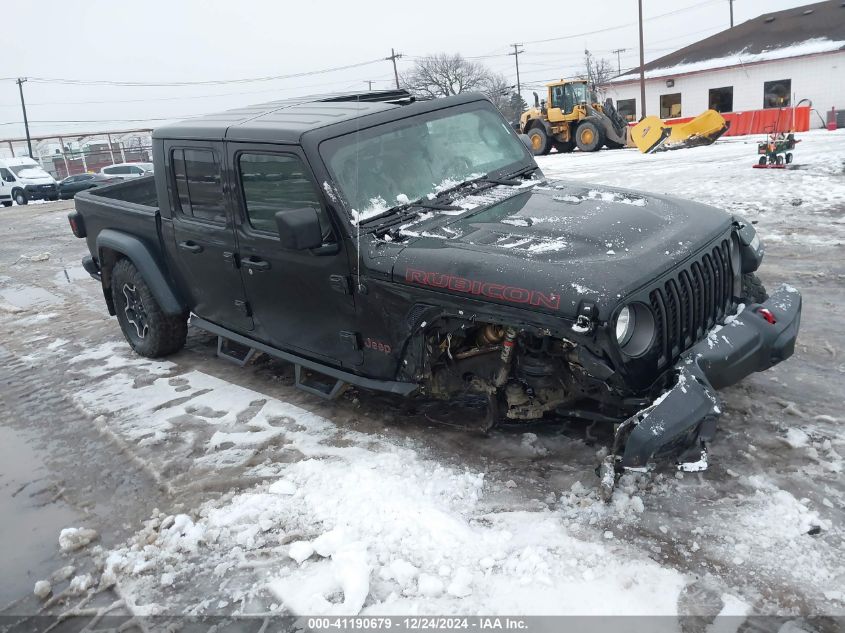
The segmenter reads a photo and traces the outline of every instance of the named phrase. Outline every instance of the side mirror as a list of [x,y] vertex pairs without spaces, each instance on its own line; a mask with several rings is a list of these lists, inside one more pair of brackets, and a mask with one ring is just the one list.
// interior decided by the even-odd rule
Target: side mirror
[[317,209],[306,207],[285,211],[280,211],[275,214],[275,218],[282,247],[289,250],[306,250],[316,248],[322,245],[322,232]]
[[532,143],[530,137],[526,134],[519,134],[518,136],[525,146],[530,150],[532,150]]

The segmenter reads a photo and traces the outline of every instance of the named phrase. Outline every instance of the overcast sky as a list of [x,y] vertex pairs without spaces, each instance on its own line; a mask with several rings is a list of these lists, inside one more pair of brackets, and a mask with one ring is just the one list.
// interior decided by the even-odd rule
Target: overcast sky
[[[280,76],[371,62],[357,67],[296,78],[241,83],[163,86],[99,85],[30,81],[24,85],[32,134],[154,127],[164,119],[179,118],[296,95],[337,90],[366,90],[370,79],[375,89],[393,86],[392,65],[384,59],[392,47],[406,56],[399,60],[400,71],[413,64],[413,58],[439,52],[460,53],[483,63],[516,83],[511,43],[524,42],[519,68],[528,101],[531,88],[551,79],[575,75],[583,64],[584,48],[617,64],[614,49],[621,49],[622,70],[638,64],[637,0],[527,4],[497,1],[428,0],[414,3],[378,0],[320,0],[302,3],[265,0],[84,0],[10,0],[3,3],[3,63],[0,72],[0,139],[24,136],[16,77],[113,82],[203,82]],[[729,0],[644,0],[646,62],[729,27]],[[799,0],[734,0],[735,24],[762,14],[808,3]],[[544,18],[543,7],[556,7]]]

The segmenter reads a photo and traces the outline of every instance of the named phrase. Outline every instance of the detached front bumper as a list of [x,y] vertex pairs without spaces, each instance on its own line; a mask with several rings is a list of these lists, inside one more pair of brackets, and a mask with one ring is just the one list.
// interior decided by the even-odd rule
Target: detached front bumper
[[642,468],[655,458],[680,458],[693,451],[698,451],[702,441],[710,439],[715,431],[715,421],[721,411],[716,389],[734,384],[753,372],[764,371],[792,355],[800,323],[802,297],[797,290],[783,285],[775,291],[765,303],[747,305],[743,311],[712,330],[707,337],[683,354],[675,366],[677,377],[675,385],[663,394],[652,404],[625,421],[619,428],[614,453],[622,458],[617,464],[624,468]]

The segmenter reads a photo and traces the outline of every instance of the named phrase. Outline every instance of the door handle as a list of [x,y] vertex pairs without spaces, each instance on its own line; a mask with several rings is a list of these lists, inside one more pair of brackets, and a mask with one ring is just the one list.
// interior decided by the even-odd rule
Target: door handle
[[183,241],[178,244],[179,248],[194,254],[200,253],[204,250],[202,246],[191,241]]
[[268,261],[257,258],[250,257],[245,259],[241,260],[241,267],[251,269],[249,270],[263,271],[267,270],[271,268],[270,264]]

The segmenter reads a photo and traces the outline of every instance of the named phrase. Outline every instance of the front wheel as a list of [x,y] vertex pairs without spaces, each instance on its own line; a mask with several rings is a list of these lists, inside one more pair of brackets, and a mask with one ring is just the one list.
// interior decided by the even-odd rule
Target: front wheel
[[531,146],[532,152],[535,156],[548,154],[550,150],[551,146],[550,140],[544,128],[540,126],[535,126],[529,130],[527,134],[531,142]]
[[17,189],[13,194],[14,202],[20,206],[28,205],[28,197],[23,190]]
[[133,350],[140,355],[153,358],[165,356],[176,352],[184,346],[187,334],[187,320],[184,315],[168,315],[164,313],[147,284],[133,263],[127,259],[121,259],[115,265],[112,272],[111,293],[117,318],[123,333]]
[[755,273],[747,273],[742,275],[741,284],[742,298],[749,300],[755,303],[764,303],[769,297],[765,287]]

